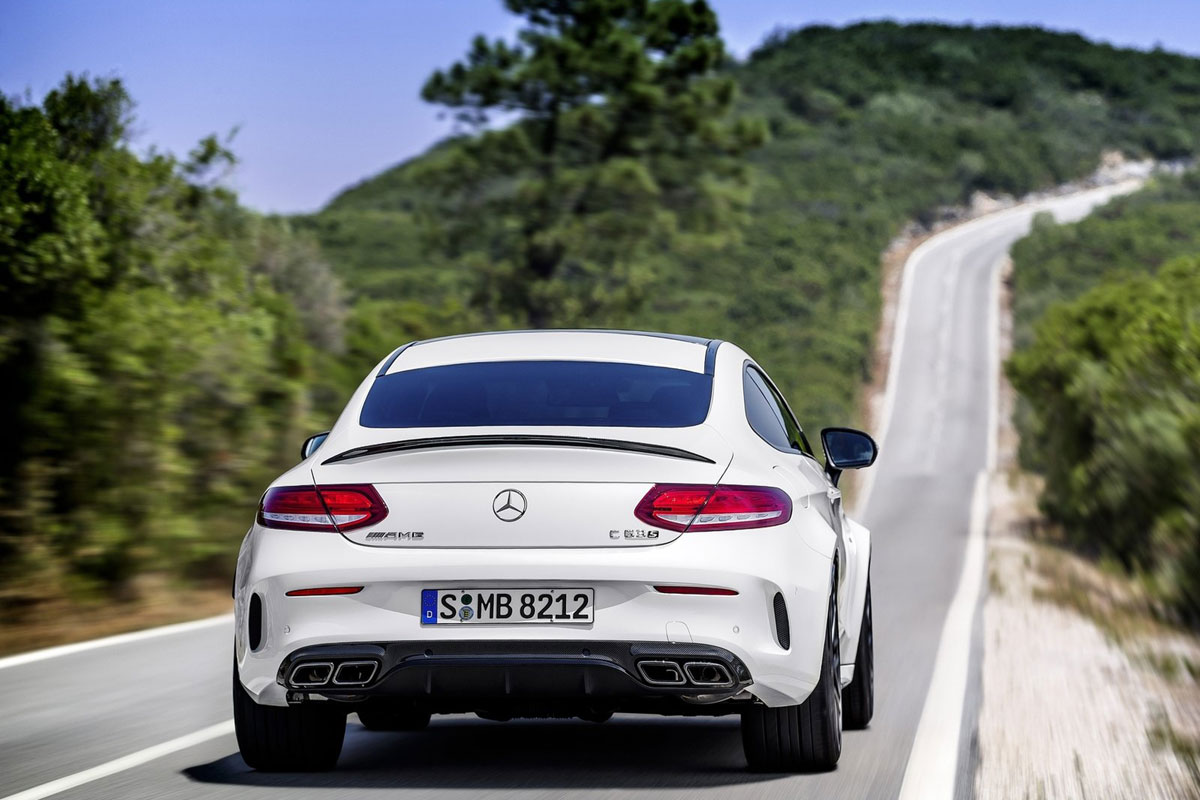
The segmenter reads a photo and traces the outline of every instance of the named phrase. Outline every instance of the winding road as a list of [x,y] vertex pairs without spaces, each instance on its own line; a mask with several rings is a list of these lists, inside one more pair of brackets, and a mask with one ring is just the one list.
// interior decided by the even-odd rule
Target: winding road
[[531,721],[492,723],[470,716],[438,717],[424,733],[368,733],[352,717],[338,771],[322,774],[259,774],[247,768],[236,751],[230,702],[231,621],[226,617],[0,660],[0,800],[43,798],[327,798],[410,797],[463,798],[648,796],[665,797],[827,798],[970,797],[974,764],[973,733],[978,709],[978,618],[982,549],[977,477],[989,467],[994,393],[997,268],[1012,243],[1027,232],[1033,213],[1048,209],[1061,221],[1077,219],[1112,195],[1135,187],[1126,183],[1038,201],[980,218],[928,239],[908,260],[900,299],[892,370],[883,414],[882,453],[866,496],[862,520],[872,528],[877,700],[875,721],[868,730],[847,732],[838,770],[814,777],[746,773],[736,717],[684,719],[619,716],[605,724]]

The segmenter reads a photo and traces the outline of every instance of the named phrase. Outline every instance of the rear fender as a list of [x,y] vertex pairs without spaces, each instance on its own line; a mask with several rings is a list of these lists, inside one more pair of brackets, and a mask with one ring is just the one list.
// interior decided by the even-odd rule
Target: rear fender
[[847,557],[839,604],[839,617],[842,625],[841,642],[841,683],[846,686],[853,678],[854,660],[858,647],[871,559],[871,533],[869,529],[847,517],[844,535]]

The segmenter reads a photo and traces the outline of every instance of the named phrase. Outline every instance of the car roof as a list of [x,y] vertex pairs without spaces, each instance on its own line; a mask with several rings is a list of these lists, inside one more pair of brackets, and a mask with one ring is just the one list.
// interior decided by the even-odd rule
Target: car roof
[[409,370],[448,364],[524,360],[561,360],[615,362],[659,366],[711,374],[719,340],[665,333],[596,329],[553,329],[549,330],[522,330],[474,333],[416,341],[397,348],[381,366],[378,376]]

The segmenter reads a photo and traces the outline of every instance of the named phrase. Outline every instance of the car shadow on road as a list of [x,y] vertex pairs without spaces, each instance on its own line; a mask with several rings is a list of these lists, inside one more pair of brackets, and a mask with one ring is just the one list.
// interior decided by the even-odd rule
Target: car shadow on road
[[785,776],[748,773],[741,748],[737,716],[726,718],[662,719],[616,718],[603,724],[568,721],[517,721],[499,724],[468,717],[437,718],[426,731],[418,733],[369,732],[352,720],[347,728],[346,742],[336,771],[324,773],[262,773],[249,769],[237,753],[182,770],[193,781],[215,784],[344,788],[590,788],[627,789],[725,786],[770,781]]

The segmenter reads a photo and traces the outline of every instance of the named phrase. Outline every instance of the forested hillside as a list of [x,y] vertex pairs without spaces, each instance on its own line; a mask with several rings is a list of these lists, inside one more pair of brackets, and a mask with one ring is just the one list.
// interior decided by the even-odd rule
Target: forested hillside
[[[478,329],[529,325],[634,327],[729,338],[753,351],[783,386],[808,429],[853,420],[878,318],[880,252],[909,220],[929,221],[977,191],[1018,194],[1091,172],[1104,149],[1165,159],[1192,154],[1200,121],[1200,61],[1161,52],[1122,50],[1040,30],[876,23],[776,33],[740,64],[724,55],[715,19],[702,3],[617,3],[626,17],[587,14],[560,26],[544,2],[514,3],[532,11],[518,45],[476,41],[464,61],[430,77],[424,96],[464,119],[464,133],[343,193],[318,215],[270,219],[241,208],[222,180],[234,156],[211,138],[185,158],[135,154],[127,140],[133,105],[118,81],[69,78],[41,103],[0,100],[0,361],[7,379],[2,401],[8,424],[0,458],[0,614],[17,614],[47,595],[92,596],[127,592],[132,577],[145,570],[225,578],[262,488],[294,455],[306,434],[325,428],[369,366],[405,340]],[[470,123],[496,110],[521,118],[515,125],[474,128]]]
[[0,403],[5,424],[0,457],[0,622],[51,598],[100,596],[128,589],[130,579],[144,569],[228,580],[229,565],[263,487],[280,466],[294,460],[298,442],[326,417],[312,413],[323,364],[342,348],[342,291],[311,240],[293,235],[286,221],[265,219],[240,207],[219,180],[233,158],[217,139],[206,139],[183,161],[161,153],[139,158],[128,145],[133,106],[120,81],[69,77],[37,107],[0,98],[0,366],[5,378]]
[[1075,544],[1093,554],[1109,557],[1144,578],[1153,596],[1194,623],[1200,623],[1200,175],[1193,171],[1182,178],[1161,178],[1139,193],[1113,201],[1080,223],[1062,226],[1045,217],[1037,221],[1033,232],[1013,249],[1017,349],[1007,368],[1024,401],[1019,421],[1023,462],[1046,477],[1041,506]]
[[[737,115],[766,121],[771,140],[748,155],[754,199],[741,224],[728,224],[705,246],[663,249],[639,260],[647,275],[639,303],[627,311],[562,320],[558,324],[629,326],[730,338],[744,345],[769,368],[809,428],[853,419],[857,393],[868,372],[871,342],[879,313],[879,253],[907,220],[932,221],[940,206],[965,202],[974,191],[1018,194],[1090,173],[1104,149],[1118,149],[1131,156],[1177,157],[1194,151],[1200,120],[1200,61],[1168,53],[1125,50],[1039,29],[886,24],[863,23],[843,29],[816,27],[773,35],[744,62],[723,68],[738,82]],[[473,300],[480,274],[469,258],[450,258],[424,245],[421,218],[428,196],[419,181],[427,157],[393,168],[342,193],[320,214],[296,222],[316,233],[331,262],[358,301],[349,321],[352,353],[361,346],[363,362],[388,348],[370,344],[371,335],[386,334],[394,341],[485,326],[526,324],[520,319],[488,318]],[[461,145],[451,140],[431,156]]]

